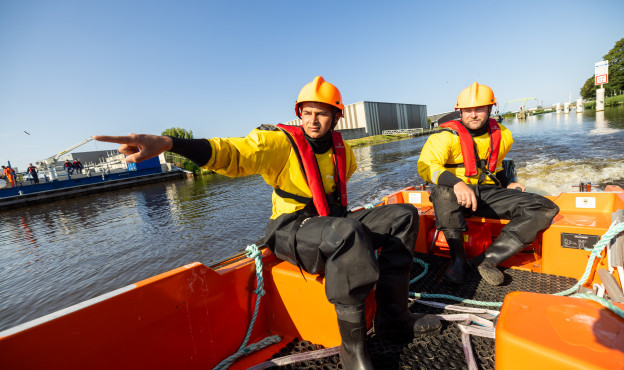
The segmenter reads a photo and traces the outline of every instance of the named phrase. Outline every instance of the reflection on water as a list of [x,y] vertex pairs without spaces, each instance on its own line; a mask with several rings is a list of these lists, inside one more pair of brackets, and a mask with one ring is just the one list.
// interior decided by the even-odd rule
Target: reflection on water
[[[233,179],[211,174],[192,180],[180,180],[62,201],[0,213],[0,302],[0,330],[5,329],[191,262],[198,261],[208,265],[243,250],[246,245],[254,243],[263,235],[265,224],[271,213],[271,188],[258,176]],[[572,115],[548,114],[503,122],[514,134],[515,142],[508,156],[516,161],[520,181],[530,190],[544,194],[556,194],[584,181],[600,184],[614,183],[624,187],[624,153],[620,150],[624,138],[624,107],[608,109],[600,114],[590,110]],[[378,202],[381,196],[408,186],[423,183],[417,173],[416,162],[427,137],[418,138],[355,149],[358,168],[349,182],[349,201],[353,207]]]

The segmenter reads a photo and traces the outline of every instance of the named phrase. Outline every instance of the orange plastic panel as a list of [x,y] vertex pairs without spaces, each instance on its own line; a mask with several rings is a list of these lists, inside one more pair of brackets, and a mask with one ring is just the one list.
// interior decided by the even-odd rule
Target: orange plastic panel
[[622,193],[597,193],[584,192],[580,193],[563,193],[555,201],[560,208],[560,212],[555,219],[552,225],[543,233],[542,264],[542,272],[575,278],[579,279],[584,273],[590,252],[578,247],[592,248],[594,243],[563,245],[562,240],[562,234],[568,234],[582,242],[583,238],[589,240],[599,238],[607,231],[611,223],[611,214],[618,209],[624,209],[624,202],[622,198]]
[[[341,342],[334,305],[327,300],[325,292],[325,278],[321,275],[311,275],[303,271],[304,279],[300,270],[295,266],[287,262],[282,262],[272,269],[272,274],[276,289],[287,312],[287,315],[298,332],[298,338],[328,347],[339,346]],[[374,293],[371,292],[366,301],[367,322],[370,329],[375,310]]]
[[[87,301],[26,326],[0,339],[0,367],[14,369],[112,369],[116,368],[159,369],[175,369],[179,368],[200,369],[211,368],[238,350],[248,329],[256,299],[254,262],[246,258],[216,271],[196,262],[137,283],[108,297]],[[267,293],[262,299],[261,308],[249,344],[277,333],[285,342],[294,338],[272,328],[275,321],[288,322],[288,317],[276,316],[284,311],[270,278],[265,276],[265,289]],[[278,350],[270,347],[263,352],[258,352],[238,362],[249,362],[232,368],[247,368],[251,364],[262,362]],[[266,251],[264,263],[266,270],[274,264],[275,258]]]
[[[596,302],[583,299],[522,292],[512,292],[506,296],[496,328],[495,361],[496,369],[624,369],[624,320]],[[619,308],[624,308],[620,303]]]
[[597,193],[591,192],[571,192],[569,193],[563,193],[555,199],[555,203],[559,206],[561,213],[574,214],[598,214],[609,215],[616,210],[624,208],[624,201],[622,193],[612,192],[605,192]]

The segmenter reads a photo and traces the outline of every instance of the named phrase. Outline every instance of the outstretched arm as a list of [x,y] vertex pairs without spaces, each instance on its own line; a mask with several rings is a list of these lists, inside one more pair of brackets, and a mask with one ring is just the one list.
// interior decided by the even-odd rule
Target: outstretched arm
[[127,136],[107,136],[99,135],[93,136],[93,139],[100,141],[122,144],[119,148],[119,152],[127,156],[126,158],[126,162],[134,163],[155,157],[163,152],[171,149],[173,145],[172,138],[165,136],[161,136],[142,134],[131,134]]
[[131,134],[127,136],[92,136],[96,140],[122,144],[119,149],[119,152],[127,156],[126,162],[139,162],[157,156],[165,151],[170,151],[174,153],[179,154],[193,161],[197,166],[202,167],[207,164],[211,157],[212,153],[212,149],[209,141],[205,139],[185,139],[167,136],[162,136],[142,134]]

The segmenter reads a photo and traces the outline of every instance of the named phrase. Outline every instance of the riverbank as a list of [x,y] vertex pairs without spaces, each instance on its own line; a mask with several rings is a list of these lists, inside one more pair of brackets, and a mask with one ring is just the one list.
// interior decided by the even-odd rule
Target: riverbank
[[378,135],[349,140],[345,140],[352,148],[356,148],[360,147],[373,145],[385,143],[407,139],[411,138],[411,136],[406,134],[401,134],[399,135]]
[[428,135],[435,130],[424,130],[421,135],[405,134],[383,135],[377,135],[360,138],[356,139],[346,140],[347,143],[353,148],[375,145],[397,141],[413,138],[415,136],[419,136]]
[[[617,95],[619,96],[615,96],[607,97],[605,99],[604,106],[606,107],[610,107],[624,104],[624,95]],[[595,109],[596,104],[595,99],[594,101],[590,101],[586,102],[583,104],[584,108],[593,109]]]

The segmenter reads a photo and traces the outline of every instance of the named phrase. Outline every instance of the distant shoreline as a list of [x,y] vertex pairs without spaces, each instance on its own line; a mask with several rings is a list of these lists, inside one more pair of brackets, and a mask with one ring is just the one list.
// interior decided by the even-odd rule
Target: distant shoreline
[[356,139],[346,140],[352,148],[356,148],[366,146],[374,145],[396,141],[412,138],[412,136],[405,134],[401,134],[399,135],[377,135],[360,138]]
[[377,135],[360,138],[357,139],[345,140],[352,148],[355,148],[380,144],[397,141],[413,138],[417,136],[428,135],[435,131],[435,127],[433,130],[426,130],[418,135],[403,134],[383,135]]

